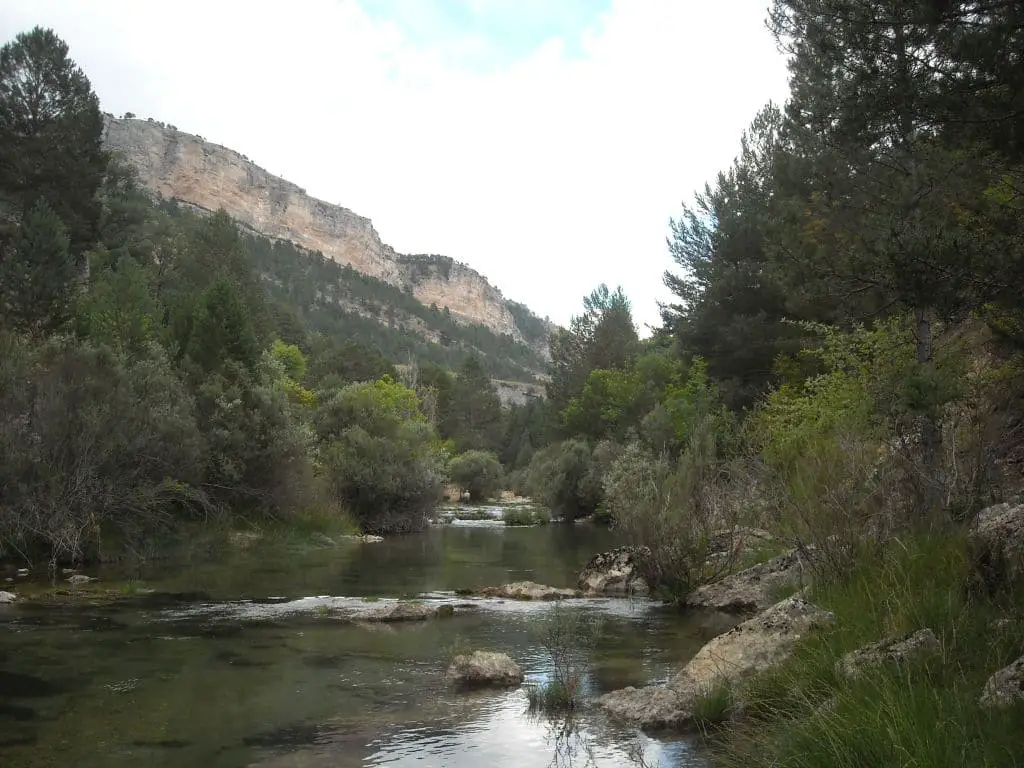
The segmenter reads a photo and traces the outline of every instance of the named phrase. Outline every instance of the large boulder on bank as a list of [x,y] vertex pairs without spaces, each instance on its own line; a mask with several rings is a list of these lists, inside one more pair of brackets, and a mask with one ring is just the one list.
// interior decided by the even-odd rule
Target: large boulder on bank
[[1005,503],[989,507],[981,511],[971,525],[969,536],[977,577],[987,590],[994,591],[1024,581],[1024,504],[1009,504]]
[[776,666],[789,656],[797,641],[812,631],[832,624],[836,620],[832,614],[799,597],[789,597],[707,643],[685,667],[666,685],[649,686],[641,689],[631,687],[607,694],[598,700],[599,705],[613,716],[649,729],[666,728],[683,728],[693,724],[695,708],[699,698],[720,685],[737,683]]
[[849,679],[857,679],[867,670],[889,664],[902,665],[912,659],[939,648],[939,640],[931,629],[925,628],[904,636],[889,638],[860,648],[845,655],[838,664],[839,671]]
[[489,587],[479,590],[478,594],[487,597],[498,597],[517,600],[554,600],[580,597],[581,593],[576,590],[557,588],[528,581],[521,581],[494,587]]
[[766,609],[776,602],[779,592],[786,589],[796,589],[806,583],[804,555],[795,550],[729,576],[719,581],[699,587],[686,600],[686,607],[717,610],[732,613],[752,613]]
[[712,555],[724,555],[731,556],[741,554],[745,551],[766,545],[774,541],[774,536],[766,530],[742,526],[734,526],[733,528],[720,530],[713,533],[710,539],[708,549]]
[[648,585],[640,574],[638,560],[650,551],[646,547],[640,548],[624,546],[594,556],[586,565],[579,576],[578,589],[587,595],[625,596],[630,595],[644,595],[648,593]]
[[986,683],[980,698],[980,705],[985,708],[998,709],[1005,709],[1017,703],[1024,701],[1024,655],[1017,660],[993,674]]
[[447,671],[446,677],[452,684],[462,687],[481,687],[490,686],[503,687],[518,686],[523,680],[524,676],[520,667],[507,655],[503,653],[484,651],[475,651],[468,654],[461,654],[456,656]]

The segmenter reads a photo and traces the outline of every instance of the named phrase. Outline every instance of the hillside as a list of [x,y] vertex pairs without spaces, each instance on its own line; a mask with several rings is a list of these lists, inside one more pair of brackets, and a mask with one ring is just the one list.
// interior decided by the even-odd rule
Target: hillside
[[[300,252],[321,253],[328,261],[353,270],[414,299],[423,309],[409,307],[409,301],[385,301],[384,320],[394,328],[396,312],[411,319],[406,325],[436,344],[444,330],[431,323],[425,313],[440,314],[463,327],[481,326],[499,337],[507,336],[514,344],[528,346],[541,361],[548,358],[547,342],[552,326],[521,304],[504,299],[501,292],[475,270],[448,257],[433,255],[400,255],[383,242],[370,221],[348,209],[313,198],[297,185],[271,174],[237,152],[158,122],[140,119],[121,119],[105,116],[104,142],[107,148],[121,153],[138,171],[143,184],[165,198],[178,200],[205,212],[222,208],[247,229],[272,239],[292,243]],[[380,320],[380,312],[359,313]],[[424,321],[421,328],[411,317]],[[380,288],[382,300],[388,292]]]

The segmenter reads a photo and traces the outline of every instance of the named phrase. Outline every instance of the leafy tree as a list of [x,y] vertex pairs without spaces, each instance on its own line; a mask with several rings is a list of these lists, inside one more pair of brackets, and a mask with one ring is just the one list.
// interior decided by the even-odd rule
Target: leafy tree
[[502,481],[502,468],[497,456],[490,452],[472,450],[455,457],[450,463],[449,470],[451,481],[458,486],[460,490],[468,492],[471,501],[478,502],[492,498],[500,490]]
[[0,251],[0,312],[10,326],[37,337],[59,329],[69,318],[80,271],[76,260],[70,252],[68,236],[62,223],[47,203],[40,201],[24,216],[16,244]]
[[567,520],[571,520],[595,513],[602,499],[601,479],[594,469],[593,451],[585,441],[573,439],[548,446],[534,455],[526,474],[526,486],[531,496]]
[[70,252],[74,255],[82,253],[95,239],[100,213],[96,193],[103,179],[107,157],[101,146],[103,124],[98,101],[86,76],[68,57],[68,46],[51,30],[37,27],[0,47],[0,209],[6,209],[7,216],[21,217],[43,200],[67,228]]

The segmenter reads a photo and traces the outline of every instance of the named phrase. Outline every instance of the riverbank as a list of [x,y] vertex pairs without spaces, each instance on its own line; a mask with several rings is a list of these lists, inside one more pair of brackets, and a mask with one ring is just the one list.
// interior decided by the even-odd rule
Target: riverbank
[[[825,572],[803,589],[799,601],[783,600],[706,645],[668,684],[604,695],[600,703],[614,714],[654,729],[667,727],[702,732],[710,744],[715,767],[790,766],[1014,766],[1024,747],[1024,584],[1020,580],[1024,509],[995,511],[1002,526],[982,536],[957,527],[863,545],[849,555],[841,572]],[[747,594],[756,603],[756,583]]]

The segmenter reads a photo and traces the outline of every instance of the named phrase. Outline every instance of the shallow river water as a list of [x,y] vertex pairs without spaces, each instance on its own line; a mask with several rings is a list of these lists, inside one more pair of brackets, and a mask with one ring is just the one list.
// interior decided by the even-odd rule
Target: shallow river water
[[[536,638],[537,618],[550,604],[473,599],[474,609],[449,618],[404,625],[355,626],[333,619],[327,609],[339,597],[363,600],[406,598],[464,602],[453,591],[526,580],[571,587],[580,568],[592,554],[616,544],[610,532],[581,526],[510,528],[487,523],[451,525],[377,543],[344,542],[336,547],[297,547],[263,543],[198,562],[162,563],[140,574],[146,587],[156,591],[102,607],[0,606],[0,766],[185,766],[289,768],[356,765],[485,767],[524,766],[705,766],[698,745],[686,739],[653,739],[606,721],[589,707],[569,720],[530,715],[523,690],[459,693],[445,686],[444,673],[454,648],[473,647],[507,652],[523,666],[528,680],[544,680],[551,667]],[[603,615],[602,632],[585,679],[588,695],[664,680],[720,628],[689,620],[646,600],[572,600],[563,605]],[[113,571],[99,572],[104,581],[117,577]]]

